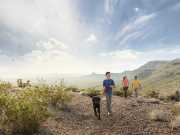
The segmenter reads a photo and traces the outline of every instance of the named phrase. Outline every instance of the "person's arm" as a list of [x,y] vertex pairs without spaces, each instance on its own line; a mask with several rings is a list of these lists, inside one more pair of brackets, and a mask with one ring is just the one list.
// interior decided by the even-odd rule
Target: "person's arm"
[[115,84],[113,80],[112,79],[112,83],[110,87],[113,88],[115,88]]
[[134,85],[133,87],[133,80],[131,83],[131,87],[133,90]]
[[142,85],[140,81],[139,82],[139,88],[142,89]]

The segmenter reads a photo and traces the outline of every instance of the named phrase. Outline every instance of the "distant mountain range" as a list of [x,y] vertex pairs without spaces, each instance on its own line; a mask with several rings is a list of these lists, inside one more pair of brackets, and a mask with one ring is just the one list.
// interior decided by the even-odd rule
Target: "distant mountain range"
[[[155,71],[160,68],[160,66],[166,65],[169,62],[167,61],[151,61],[140,67],[139,68],[132,71],[127,71],[120,73],[112,73],[112,78],[116,81],[114,82],[119,83],[122,78],[126,75],[130,80],[136,75],[142,80],[152,75],[154,71]],[[68,80],[67,79],[67,83],[75,86],[82,87],[94,87],[100,85],[101,85],[102,81],[105,77],[105,75],[104,74],[100,74],[92,73],[92,74],[79,77],[74,78],[74,79],[72,78]]]
[[[136,69],[132,71],[127,71],[120,73],[112,73],[112,78],[115,80],[116,84],[120,84],[120,81],[125,74],[131,81],[136,74],[142,82],[143,86],[148,89],[160,91],[173,92],[179,89],[180,91],[180,59],[174,59],[176,60],[168,61],[151,61]],[[105,75],[103,74],[99,74],[93,73],[91,74],[78,77],[70,78],[64,81],[69,85],[71,85],[84,88],[91,87],[97,87],[102,85],[102,81],[105,77]]]
[[[131,81],[136,74],[142,82],[143,85],[145,89],[151,89],[159,91],[165,91],[168,93],[173,92],[177,90],[180,90],[180,59],[174,59],[176,60],[168,61],[151,61],[136,69],[131,71],[127,71],[120,73],[112,73],[112,77],[117,85],[120,84],[120,80],[122,80],[122,77],[126,75]],[[105,76],[104,74],[99,74],[93,73],[88,75],[70,74],[53,74],[45,75],[40,77],[28,78],[22,78],[25,80],[29,79],[33,82],[37,82],[37,80],[40,82],[45,82],[51,83],[63,81],[65,85],[70,86],[78,87],[80,88],[97,87],[101,87],[102,85],[102,80],[104,80]],[[17,78],[13,80],[16,84],[16,80]]]

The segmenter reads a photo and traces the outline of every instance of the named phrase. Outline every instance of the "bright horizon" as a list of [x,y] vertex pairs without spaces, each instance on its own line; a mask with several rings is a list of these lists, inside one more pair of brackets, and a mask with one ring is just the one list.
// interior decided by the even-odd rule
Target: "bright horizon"
[[160,1],[148,0],[103,0],[105,1],[89,0],[86,1],[82,0],[32,0],[27,1],[21,0],[0,0],[0,77],[12,77],[24,74],[31,75],[43,74],[64,73],[80,74],[101,73],[108,71],[120,73],[121,72],[135,69],[149,61],[156,60],[170,60],[180,58],[180,16],[180,0],[175,0],[171,1],[167,0]]

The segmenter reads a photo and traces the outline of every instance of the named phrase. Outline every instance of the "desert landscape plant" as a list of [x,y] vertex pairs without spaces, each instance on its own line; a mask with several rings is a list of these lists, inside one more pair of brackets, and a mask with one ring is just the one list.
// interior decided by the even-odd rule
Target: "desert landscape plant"
[[149,116],[150,120],[159,121],[166,121],[164,122],[168,121],[166,122],[170,121],[171,117],[171,114],[162,110],[155,109],[153,110],[150,112],[149,111]]
[[4,81],[0,81],[0,90],[6,90],[12,88],[12,84],[8,82]]
[[180,102],[175,103],[172,107],[172,111],[174,114],[175,115],[180,115]]
[[17,93],[6,93],[4,92],[0,93],[0,107],[1,125],[5,131],[6,132],[11,132],[11,134],[24,134],[28,135],[38,131],[38,130],[40,126],[41,122],[45,121],[50,115],[49,111],[48,110],[48,105],[53,102],[54,104],[60,103],[64,104],[69,101],[70,101],[71,98],[66,91],[62,90],[64,89],[58,86],[40,85],[38,86],[28,87],[16,92]]
[[94,96],[101,95],[102,93],[102,91],[98,89],[94,88],[90,88],[86,89],[80,92],[84,95],[86,95],[91,97]]
[[175,129],[180,128],[180,115],[178,115],[178,117],[177,115],[173,121],[172,121],[170,125],[172,129]]

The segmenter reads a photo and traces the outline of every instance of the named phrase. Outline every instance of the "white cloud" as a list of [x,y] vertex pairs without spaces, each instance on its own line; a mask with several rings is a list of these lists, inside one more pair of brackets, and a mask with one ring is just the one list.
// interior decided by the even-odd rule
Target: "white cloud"
[[151,13],[153,14],[145,15],[139,17],[134,21],[134,25],[144,25],[156,16],[156,14],[155,13]]
[[107,15],[112,15],[113,14],[115,9],[114,10],[116,3],[117,5],[118,0],[105,0],[104,5],[105,13],[109,14]]
[[[101,71],[106,72],[104,71],[121,72],[127,70],[132,70],[139,67],[139,66],[144,64],[149,61],[156,60],[170,60],[178,58],[180,58],[180,53],[179,55],[180,47],[175,47],[177,48],[166,48],[158,50],[144,51],[144,52],[132,50],[120,50],[109,52],[104,52],[99,54],[99,55],[101,58],[99,63],[99,67],[101,67]],[[100,66],[103,65],[105,66]]]
[[130,41],[134,40],[140,37],[144,37],[143,33],[144,35],[144,33],[139,31],[135,31],[135,32],[130,33],[123,38],[122,37],[122,41],[121,39],[119,43],[121,45],[125,45]]
[[89,32],[88,28],[84,22],[79,19],[80,17],[79,13],[76,6],[75,5],[72,1],[64,0],[45,0],[47,1],[41,0],[34,1],[14,0],[0,0],[1,1],[0,8],[0,20],[6,25],[18,31],[24,32],[27,34],[31,35],[37,39],[51,38],[52,37],[59,40],[63,42],[67,42],[71,47],[78,46],[79,44],[85,36]]
[[116,51],[115,51],[107,53],[100,53],[100,56],[106,57],[110,57],[121,60],[125,61],[128,60],[133,60],[138,58],[137,54],[138,53],[131,50],[118,50]]
[[[20,75],[35,74],[33,75],[52,73],[84,73],[88,71],[90,71],[90,67],[89,63],[85,63],[82,58],[75,56],[65,48],[63,47],[63,50],[61,47],[63,43],[54,39],[50,39],[50,40],[46,42],[40,41],[42,42],[38,43],[39,49],[33,51],[26,54],[22,56],[17,57],[16,61],[11,61],[11,58],[5,55],[0,55],[0,60],[2,60],[0,64],[0,66],[3,72],[0,72],[1,76],[6,76],[4,77],[10,76],[14,76],[18,77]],[[54,46],[58,46],[61,45],[60,49],[58,49]],[[57,42],[52,42],[52,41],[56,41]],[[45,48],[44,50],[41,48]],[[66,46],[67,45],[63,45],[64,46]]]
[[98,40],[96,36],[94,35],[96,34],[91,33],[86,40],[87,43],[92,44],[97,42]]
[[[110,52],[103,52],[98,55],[87,58],[79,57],[75,56],[66,50],[59,50],[55,49],[45,50],[35,50],[25,55],[13,60],[9,57],[5,55],[1,54],[0,57],[0,73],[1,77],[13,76],[17,77],[28,74],[32,74],[35,76],[36,74],[59,73],[90,73],[92,72],[103,73],[107,71],[116,72],[121,72],[125,70],[132,70],[149,61],[154,60],[169,60],[177,58],[180,58],[180,53],[179,55],[180,47],[178,46],[174,48],[165,48],[158,50],[144,51],[144,52],[127,49],[125,50],[118,50]],[[47,44],[48,41],[43,43]]]
[[139,10],[139,8],[134,8],[135,12],[138,12]]
[[121,28],[119,32],[118,31],[115,37],[115,40],[118,40],[122,38],[127,38],[125,37],[129,35],[127,34],[131,34],[135,32],[141,32],[141,31],[144,27],[148,25],[148,24],[156,15],[157,14],[153,13],[152,14],[140,16],[135,19],[136,20],[131,20],[129,23],[124,25],[125,26]]
[[53,49],[60,50],[64,50],[68,49],[68,46],[66,45],[62,42],[56,39],[52,38],[51,38],[46,42],[40,41],[36,43],[38,44],[36,44],[39,49],[52,50]]
[[[13,58],[4,54],[0,50],[0,74],[4,76],[14,74],[14,75],[30,73],[34,74],[43,73],[82,73],[93,72],[91,71],[100,72],[104,72],[108,70],[114,72],[118,72],[135,68],[149,60],[162,59],[170,59],[180,57],[179,54],[180,49],[176,48],[145,52],[140,52],[133,50],[118,50],[106,53],[104,52],[96,56],[95,52],[106,49],[103,45],[112,40],[106,40],[111,38],[111,33],[104,34],[107,25],[105,25],[100,28],[96,30],[87,26],[81,17],[78,9],[76,9],[74,1],[64,0],[38,0],[34,1],[26,0],[0,0],[0,21],[15,33],[17,32],[24,33],[38,41],[32,48],[35,49],[23,55]],[[142,15],[132,19],[123,26],[116,35],[115,38],[119,43],[123,45],[128,43],[128,41],[136,39],[143,36],[146,31],[146,28],[157,15],[153,12],[152,14]],[[118,0],[105,0],[104,10],[105,10],[109,23],[110,24],[111,19],[108,17],[114,13]],[[88,54],[81,54],[81,53],[86,45],[95,45],[101,42],[101,46],[94,46],[90,49],[85,48]],[[133,9],[137,12],[141,9],[138,8]],[[25,43],[23,46],[27,46]],[[100,24],[105,24],[106,22]]]

